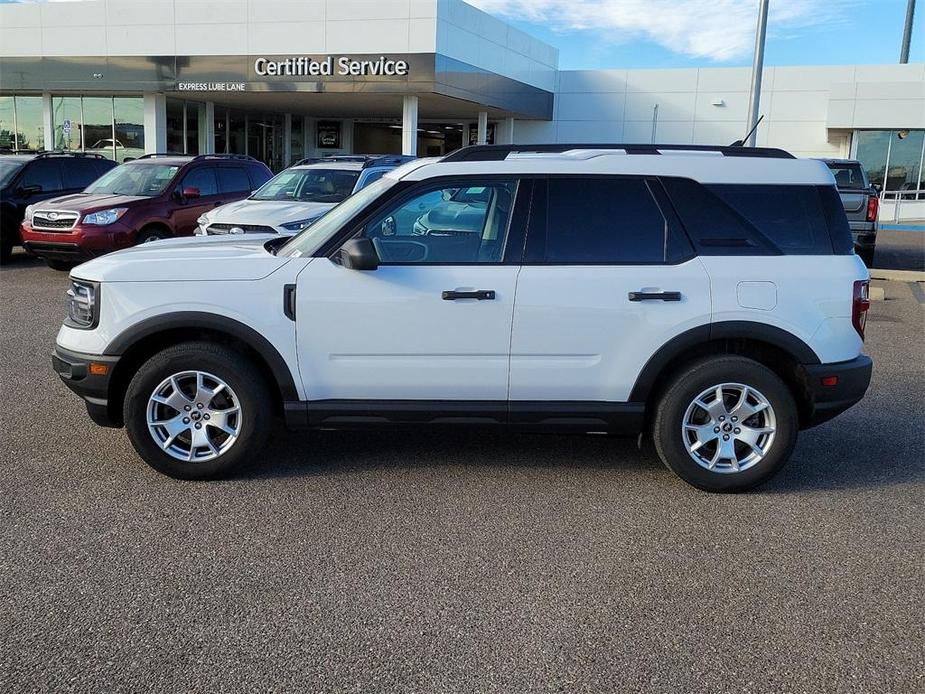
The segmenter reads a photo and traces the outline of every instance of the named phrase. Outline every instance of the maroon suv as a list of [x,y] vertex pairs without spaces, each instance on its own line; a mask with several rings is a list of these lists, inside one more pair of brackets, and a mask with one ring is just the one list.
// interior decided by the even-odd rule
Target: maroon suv
[[200,215],[217,206],[244,198],[272,177],[272,173],[263,163],[245,155],[208,155],[190,156],[150,154],[112,169],[87,187],[83,192],[46,200],[28,207],[20,231],[25,250],[45,259],[51,268],[64,270],[76,263],[111,251],[162,238],[192,235]]

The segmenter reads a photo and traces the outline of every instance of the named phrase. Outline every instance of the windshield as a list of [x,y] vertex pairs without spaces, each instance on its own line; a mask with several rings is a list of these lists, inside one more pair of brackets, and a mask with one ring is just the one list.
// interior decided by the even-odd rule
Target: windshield
[[153,197],[161,193],[173,179],[180,167],[176,165],[156,164],[124,164],[112,169],[85,189],[86,193]]
[[862,167],[858,164],[840,164],[830,163],[828,165],[834,176],[837,188],[842,189],[854,189],[859,190],[866,189],[869,185],[863,171]]
[[350,197],[329,211],[316,222],[296,236],[278,251],[278,255],[295,257],[312,255],[331,236],[341,229],[343,225],[370,203],[376,199],[389,188],[397,183],[396,179],[388,177],[383,177]]
[[286,200],[308,202],[339,203],[352,194],[360,172],[356,170],[305,168],[284,170],[262,186],[251,196],[251,200]]
[[4,161],[0,160],[0,186],[5,186],[23,165],[24,161]]

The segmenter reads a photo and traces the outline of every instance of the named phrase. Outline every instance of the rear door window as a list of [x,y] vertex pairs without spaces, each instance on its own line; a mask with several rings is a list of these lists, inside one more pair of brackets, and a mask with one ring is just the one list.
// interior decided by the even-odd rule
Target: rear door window
[[20,185],[24,187],[37,185],[41,187],[41,192],[47,192],[58,191],[62,189],[59,165],[59,161],[49,158],[37,159],[27,166],[22,178]]
[[218,174],[220,186],[223,193],[234,193],[249,192],[251,189],[251,184],[244,167],[226,166],[218,168]]
[[[534,238],[529,241],[528,261],[555,264],[624,264],[665,262],[668,233],[667,223],[644,178],[604,177],[548,178],[546,209],[545,245]],[[540,225],[531,225],[530,235],[544,235]]]
[[99,169],[94,158],[76,158],[61,161],[64,188],[69,189],[77,189],[82,190],[99,177]]
[[251,182],[251,186],[250,190],[255,191],[265,183],[272,178],[272,173],[263,167],[253,166],[247,168]]

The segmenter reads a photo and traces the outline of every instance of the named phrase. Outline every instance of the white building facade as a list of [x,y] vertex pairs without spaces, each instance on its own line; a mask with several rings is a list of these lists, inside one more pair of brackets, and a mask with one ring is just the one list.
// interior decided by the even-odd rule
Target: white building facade
[[[253,155],[278,170],[304,157],[350,152],[437,155],[474,142],[682,143],[727,144],[746,135],[749,68],[708,68],[657,70],[558,70],[558,49],[458,0],[85,0],[65,3],[0,4],[0,148],[93,150],[122,161],[145,152],[238,153]],[[925,64],[767,68],[764,74],[757,145],[780,147],[800,156],[862,159],[873,181],[899,198],[921,198],[925,149]]]

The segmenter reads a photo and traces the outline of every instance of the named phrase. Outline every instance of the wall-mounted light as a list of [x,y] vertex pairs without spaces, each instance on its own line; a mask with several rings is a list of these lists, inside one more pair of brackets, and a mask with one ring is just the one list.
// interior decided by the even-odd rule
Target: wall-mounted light
[[725,102],[724,99],[720,98],[713,98],[710,103],[714,106],[720,107],[725,106]]
[[103,78],[103,73],[96,72],[98,73],[92,73],[92,78],[98,80]]

